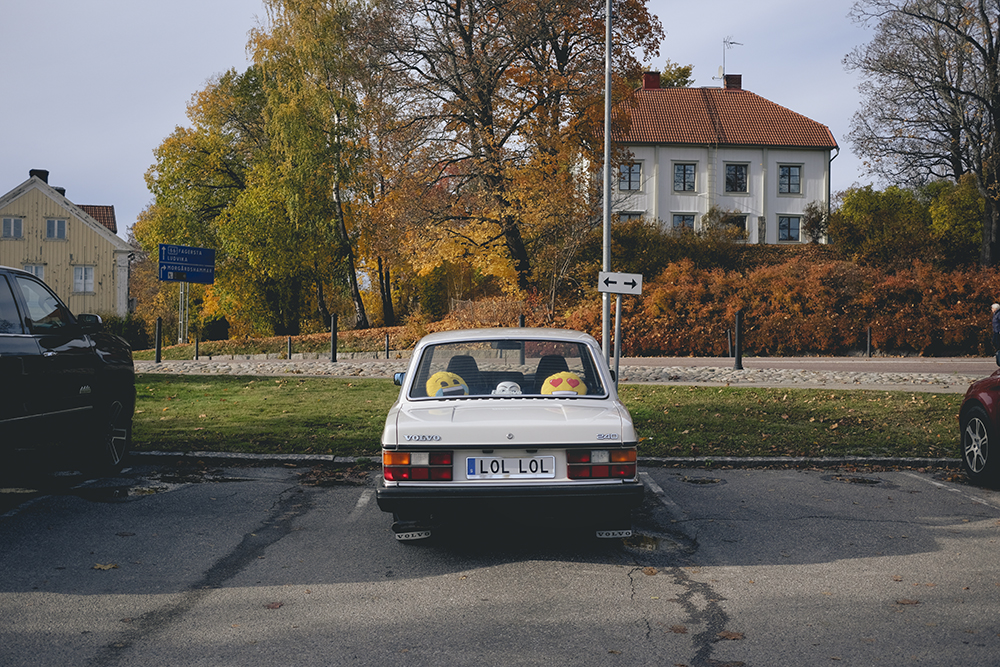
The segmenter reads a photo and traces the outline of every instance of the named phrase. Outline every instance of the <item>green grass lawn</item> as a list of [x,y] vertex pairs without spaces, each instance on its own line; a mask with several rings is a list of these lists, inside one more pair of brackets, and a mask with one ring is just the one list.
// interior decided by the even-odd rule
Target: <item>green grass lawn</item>
[[[639,456],[802,456],[957,457],[958,453],[957,415],[962,397],[958,394],[644,385],[623,385],[619,391],[632,415],[641,440]],[[389,380],[279,377],[181,376],[138,374],[134,442],[137,450],[329,454],[377,457],[384,417],[399,391]]]

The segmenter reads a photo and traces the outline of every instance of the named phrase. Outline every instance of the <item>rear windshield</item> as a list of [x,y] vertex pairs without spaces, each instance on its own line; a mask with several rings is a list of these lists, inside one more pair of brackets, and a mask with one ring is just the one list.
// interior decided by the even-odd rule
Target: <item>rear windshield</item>
[[575,398],[607,396],[606,390],[589,347],[582,343],[556,341],[511,339],[500,341],[467,341],[429,346],[422,353],[409,394],[410,398],[443,397],[499,397],[538,396]]

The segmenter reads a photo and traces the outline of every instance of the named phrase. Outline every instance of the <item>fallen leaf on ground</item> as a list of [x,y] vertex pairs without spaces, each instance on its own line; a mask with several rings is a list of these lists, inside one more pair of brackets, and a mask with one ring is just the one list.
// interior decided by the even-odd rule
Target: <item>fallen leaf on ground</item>
[[98,563],[93,566],[92,570],[93,569],[98,570],[105,570],[118,569],[117,565],[112,563],[106,564],[102,564]]
[[729,640],[740,640],[744,639],[744,635],[741,633],[728,631],[724,631],[717,634],[720,639]]
[[280,602],[273,602],[266,605],[265,604],[265,608],[270,609],[278,609],[282,607],[284,603]]

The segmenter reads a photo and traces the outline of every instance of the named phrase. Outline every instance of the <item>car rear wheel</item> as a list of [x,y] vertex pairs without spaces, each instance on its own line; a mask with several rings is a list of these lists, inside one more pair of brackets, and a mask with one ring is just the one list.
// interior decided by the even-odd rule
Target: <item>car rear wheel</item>
[[996,433],[988,414],[983,408],[977,405],[966,411],[961,417],[961,439],[963,468],[972,482],[979,485],[995,487],[1000,481],[997,472],[1000,449],[991,457],[990,446],[996,442]]
[[94,430],[92,438],[84,453],[83,466],[86,472],[96,474],[109,474],[119,471],[131,446],[133,410],[129,401],[116,398],[97,413],[94,423]]

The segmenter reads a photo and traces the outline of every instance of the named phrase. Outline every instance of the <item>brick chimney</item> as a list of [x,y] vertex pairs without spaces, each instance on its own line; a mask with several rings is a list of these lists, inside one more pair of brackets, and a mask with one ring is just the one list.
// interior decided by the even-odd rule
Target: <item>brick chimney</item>
[[642,85],[642,90],[653,90],[660,89],[661,85],[660,72],[646,72],[643,74]]
[[30,169],[29,172],[29,178],[33,177],[37,177],[45,183],[48,184],[49,171],[42,169]]
[[725,82],[725,89],[730,90],[742,90],[742,74],[726,74],[724,78]]

